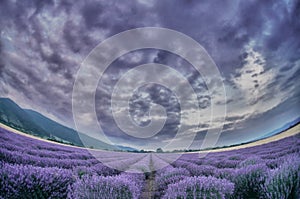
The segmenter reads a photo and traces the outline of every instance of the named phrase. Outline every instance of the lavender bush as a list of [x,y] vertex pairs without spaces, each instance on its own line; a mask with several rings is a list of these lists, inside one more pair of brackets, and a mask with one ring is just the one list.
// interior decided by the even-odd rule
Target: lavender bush
[[238,164],[238,167],[241,168],[251,165],[253,165],[260,164],[264,162],[260,157],[256,156],[251,156],[246,159],[242,161]]
[[68,193],[68,198],[73,199],[87,199],[102,198],[111,199],[120,198],[129,199],[133,198],[134,199],[138,199],[140,195],[141,189],[142,187],[143,177],[137,174],[123,174],[121,175],[112,177],[112,176],[105,177],[96,175],[90,176],[84,176],[80,179],[77,179],[75,183],[69,186]]
[[67,189],[68,185],[72,183],[74,179],[71,171],[63,169],[55,168],[44,168],[36,167],[29,165],[24,166],[20,165],[14,165],[3,163],[2,162],[0,172],[0,196],[4,198],[17,198],[15,199],[24,198],[66,198],[67,194]]
[[155,194],[159,197],[163,195],[167,188],[169,184],[173,184],[178,182],[190,176],[190,172],[187,169],[183,168],[175,168],[170,166],[156,172],[155,182],[157,193]]
[[165,195],[162,197],[165,199],[170,199],[179,198],[177,199],[197,198],[201,199],[208,198],[217,198],[224,199],[230,197],[230,196],[233,192],[234,188],[234,184],[224,179],[218,179],[214,177],[188,177],[183,180],[182,180],[177,183],[169,185]]
[[234,194],[233,198],[260,198],[262,195],[263,191],[262,186],[265,182],[267,175],[267,166],[264,164],[258,164],[254,165],[250,165],[243,168],[238,169],[233,179],[234,184],[235,182],[235,187]]
[[287,156],[285,161],[281,167],[274,170],[269,171],[268,174],[268,178],[263,186],[263,190],[265,194],[265,197],[269,199],[289,199],[300,198],[300,160],[299,156],[289,156],[288,158]]

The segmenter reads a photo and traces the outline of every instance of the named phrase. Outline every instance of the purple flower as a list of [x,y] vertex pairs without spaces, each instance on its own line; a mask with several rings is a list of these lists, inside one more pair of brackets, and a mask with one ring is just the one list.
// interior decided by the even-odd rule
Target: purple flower
[[234,184],[224,179],[218,179],[214,177],[188,177],[176,183],[172,184],[169,185],[165,195],[163,197],[164,199],[185,198],[220,198],[224,199],[230,197],[234,190]]

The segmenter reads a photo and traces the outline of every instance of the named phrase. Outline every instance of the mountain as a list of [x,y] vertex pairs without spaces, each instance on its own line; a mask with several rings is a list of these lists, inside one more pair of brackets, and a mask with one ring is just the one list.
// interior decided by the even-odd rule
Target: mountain
[[89,147],[100,149],[115,150],[124,150],[128,147],[120,146],[114,146],[93,138],[89,136],[82,133],[79,133],[73,129],[62,125],[57,122],[52,120],[41,114],[35,111],[27,109],[23,109],[10,99],[6,98],[0,98],[0,122],[8,126],[12,127],[21,131],[25,133],[37,136],[42,138],[80,146],[84,146],[80,138],[83,137],[88,144],[88,148]]
[[23,109],[30,117],[32,121],[40,126],[43,130],[47,132],[53,137],[55,137],[68,142],[75,144],[79,146],[83,146],[83,144],[80,138],[84,137],[85,141],[89,143],[89,146],[93,146],[93,148],[108,149],[112,150],[113,149],[117,149],[113,146],[108,144],[90,137],[84,134],[80,133],[79,133],[73,129],[69,128],[58,123],[54,121],[35,111],[27,109]]
[[27,113],[26,111],[25,111],[14,102],[11,100],[7,98],[0,98],[0,122],[7,125],[17,129],[20,130],[26,129],[26,133],[39,136],[42,137],[49,137],[50,133],[41,128],[41,127],[31,120],[31,118]]

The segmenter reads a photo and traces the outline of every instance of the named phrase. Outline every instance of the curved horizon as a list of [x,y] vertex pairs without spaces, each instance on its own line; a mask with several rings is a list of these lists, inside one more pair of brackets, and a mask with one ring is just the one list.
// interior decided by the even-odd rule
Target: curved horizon
[[[258,140],[254,140],[247,143],[242,143],[238,145],[230,146],[226,146],[218,147],[210,149],[205,149],[199,150],[201,149],[196,149],[192,151],[184,151],[186,150],[180,151],[169,151],[165,153],[197,153],[206,152],[210,153],[228,151],[241,149],[249,147],[253,147],[266,144],[280,140],[300,133],[300,122],[298,122],[298,123],[274,135]],[[68,147],[72,147],[81,149],[85,149],[106,152],[111,150],[109,150],[83,147],[79,146],[69,145],[71,144],[62,143],[55,141],[44,139],[40,137],[26,133],[2,123],[0,123],[0,128],[4,129],[12,133],[14,133],[27,137],[45,142],[59,145]],[[136,152],[143,153],[156,153],[156,151],[135,151],[135,152],[123,150],[115,151],[115,152],[119,152],[136,153]]]

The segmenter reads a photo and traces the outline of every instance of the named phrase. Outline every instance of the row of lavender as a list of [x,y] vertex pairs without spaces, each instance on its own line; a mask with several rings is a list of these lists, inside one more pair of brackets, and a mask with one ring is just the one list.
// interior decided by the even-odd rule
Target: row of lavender
[[86,150],[78,148],[63,146],[45,142],[23,136],[0,129],[0,140],[1,144],[0,153],[0,198],[97,198],[139,198],[145,182],[144,174],[122,172],[120,171],[133,168],[122,168],[145,159],[146,154],[138,154],[129,158],[122,153],[105,152],[101,152],[102,156],[101,158],[112,164],[118,165],[117,169],[106,166],[96,159]]
[[[280,199],[287,199],[300,198],[300,134],[278,141],[254,147],[217,153],[210,153],[204,158],[199,158],[199,154],[185,154],[169,166],[156,172],[155,185],[156,183],[156,194],[157,198],[257,198]],[[166,161],[171,160],[170,155],[161,154],[157,154],[155,159],[160,159]]]

